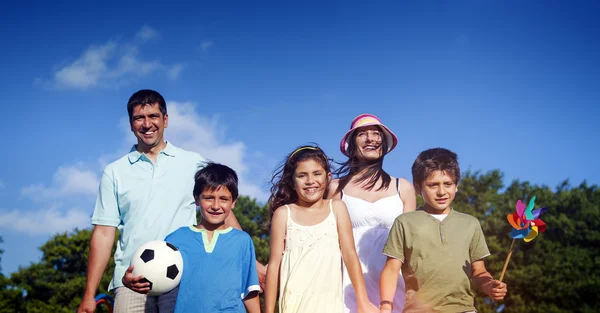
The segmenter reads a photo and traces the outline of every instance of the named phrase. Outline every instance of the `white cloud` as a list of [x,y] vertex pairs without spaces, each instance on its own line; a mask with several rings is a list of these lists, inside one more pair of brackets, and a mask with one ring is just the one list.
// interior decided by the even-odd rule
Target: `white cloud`
[[[140,50],[137,45],[125,42],[119,42],[111,40],[101,45],[91,45],[74,61],[57,69],[54,73],[52,80],[52,85],[61,88],[68,88],[83,89],[107,85],[122,85],[155,72],[162,72],[175,80],[185,68],[180,64],[168,65],[156,60],[145,60],[140,54]],[[158,32],[145,25],[136,35],[137,41],[143,42],[152,39],[158,38]],[[37,78],[35,83],[39,85],[43,81]]]
[[194,151],[213,161],[225,164],[236,171],[240,179],[240,194],[257,198],[260,201],[266,201],[268,197],[267,193],[261,190],[260,186],[248,181],[247,148],[245,144],[241,142],[227,142],[226,137],[226,127],[224,123],[217,118],[210,119],[196,114],[194,103],[183,103],[171,102],[168,104],[169,120],[169,126],[165,133],[165,137],[184,149]]
[[[35,211],[9,210],[0,209],[0,229],[9,229],[30,234],[52,234],[90,226],[90,218],[98,188],[101,171],[106,165],[128,152],[135,140],[130,130],[126,116],[119,121],[123,132],[122,144],[116,153],[98,158],[97,162],[73,164],[59,167],[55,172],[49,185],[33,184],[21,189],[21,195],[31,197],[35,202],[49,203],[50,208],[46,208]],[[190,102],[172,102],[167,103],[169,115],[169,126],[165,131],[165,138],[181,148],[199,153],[206,158],[229,166],[237,172],[240,179],[239,188],[240,194],[251,196],[261,202],[266,202],[268,195],[255,180],[257,176],[250,173],[250,163],[255,158],[256,152],[248,153],[248,149],[244,142],[227,140],[226,125],[217,117],[210,118],[198,114],[195,105]],[[35,227],[31,225],[46,225],[43,227]]]
[[179,63],[172,66],[171,66],[167,72],[167,74],[169,78],[174,80],[178,78],[181,73],[184,69],[184,65]]
[[81,56],[81,57],[69,65],[62,68],[55,72],[54,76],[54,80],[58,86],[61,86],[77,88],[85,88],[97,85],[99,81],[109,70],[106,63],[113,55],[116,48],[116,43],[112,42],[109,42],[101,46],[90,46]]
[[11,229],[16,231],[33,235],[50,235],[67,231],[71,231],[75,228],[86,228],[90,226],[90,215],[79,209],[71,209],[65,212],[62,212],[56,208],[51,208],[47,209],[42,209],[35,211],[24,211],[14,210],[7,212],[0,211],[0,228],[5,229]]
[[135,36],[136,40],[144,41],[148,41],[154,39],[158,39],[160,36],[159,32],[152,28],[146,25],[144,25],[136,34]]
[[98,190],[99,180],[97,173],[81,165],[59,167],[53,177],[51,185],[47,187],[42,184],[34,184],[21,189],[21,194],[28,196],[35,200],[45,201],[49,199],[54,199],[76,195],[90,196],[94,196]]
[[[178,147],[199,153],[207,159],[227,165],[236,171],[240,180],[239,190],[241,195],[248,195],[255,198],[259,201],[264,201],[268,200],[268,194],[257,184],[249,178],[250,174],[247,164],[249,157],[246,146],[243,142],[235,141],[231,142],[227,140],[226,127],[224,122],[215,117],[209,118],[198,114],[194,102],[178,102],[168,101],[167,106],[169,121],[168,127],[165,131],[165,139],[172,142]],[[122,149],[129,149],[135,143],[135,139],[130,130],[128,121],[125,116],[120,122],[124,136]]]
[[206,52],[210,50],[214,45],[214,43],[212,41],[208,40],[203,40],[200,45],[201,50],[204,52]]

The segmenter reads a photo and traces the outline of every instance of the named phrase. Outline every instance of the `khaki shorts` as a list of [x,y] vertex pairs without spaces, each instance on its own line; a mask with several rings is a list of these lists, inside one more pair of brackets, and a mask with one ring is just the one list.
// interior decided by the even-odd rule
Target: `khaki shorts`
[[178,288],[160,296],[149,296],[135,292],[126,287],[119,287],[114,290],[115,295],[113,313],[173,313],[175,306],[178,290]]

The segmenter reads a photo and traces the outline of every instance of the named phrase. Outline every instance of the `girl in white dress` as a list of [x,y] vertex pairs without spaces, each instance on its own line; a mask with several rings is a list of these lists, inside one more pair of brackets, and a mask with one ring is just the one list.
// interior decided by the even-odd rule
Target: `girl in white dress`
[[291,153],[278,172],[274,175],[272,193],[269,204],[271,228],[270,259],[267,271],[265,295],[265,308],[267,313],[274,313],[278,296],[279,296],[279,313],[342,313],[344,309],[342,282],[342,269],[343,263],[356,293],[357,312],[374,313],[379,312],[376,306],[368,301],[359,261],[356,253],[349,216],[344,202],[337,200],[324,200],[324,195],[331,177],[329,160],[320,148],[313,146],[303,146]]
[[[397,144],[397,137],[376,116],[369,114],[363,114],[358,116],[352,121],[350,129],[344,136],[340,145],[340,151],[349,158],[336,173],[341,177],[330,182],[328,198],[341,199],[347,206],[352,225],[353,233],[369,300],[374,303],[382,305],[379,294],[379,283],[380,275],[387,257],[381,253],[394,220],[399,215],[416,209],[416,200],[414,188],[410,182],[402,178],[394,178],[384,171],[382,167],[384,156],[393,150]],[[345,308],[346,313],[352,313],[357,312],[357,304],[355,300],[355,290],[348,279],[348,271],[344,267],[343,278],[343,288]],[[400,275],[398,282],[396,293],[393,300],[393,313],[402,313],[405,293],[403,277]]]

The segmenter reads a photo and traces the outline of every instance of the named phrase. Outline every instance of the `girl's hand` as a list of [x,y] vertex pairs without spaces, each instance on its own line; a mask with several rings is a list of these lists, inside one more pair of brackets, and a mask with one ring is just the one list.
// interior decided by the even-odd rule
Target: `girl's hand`
[[[358,313],[380,313],[380,311],[375,305],[368,301],[367,301],[358,307]],[[386,311],[381,311],[384,312]]]

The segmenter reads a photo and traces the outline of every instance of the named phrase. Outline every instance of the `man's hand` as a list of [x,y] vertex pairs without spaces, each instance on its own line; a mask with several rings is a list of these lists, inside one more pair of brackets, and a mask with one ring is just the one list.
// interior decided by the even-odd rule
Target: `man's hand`
[[93,296],[89,296],[86,294],[84,294],[83,298],[77,311],[77,313],[94,313],[96,308],[96,302],[94,297]]
[[150,289],[150,283],[142,276],[134,276],[132,272],[133,272],[133,266],[130,266],[127,270],[125,274],[122,279],[122,283],[128,288],[138,293],[145,294],[149,293]]
[[487,295],[495,301],[503,300],[507,292],[507,284],[503,283],[498,280],[492,280],[486,284],[486,288],[484,290]]

